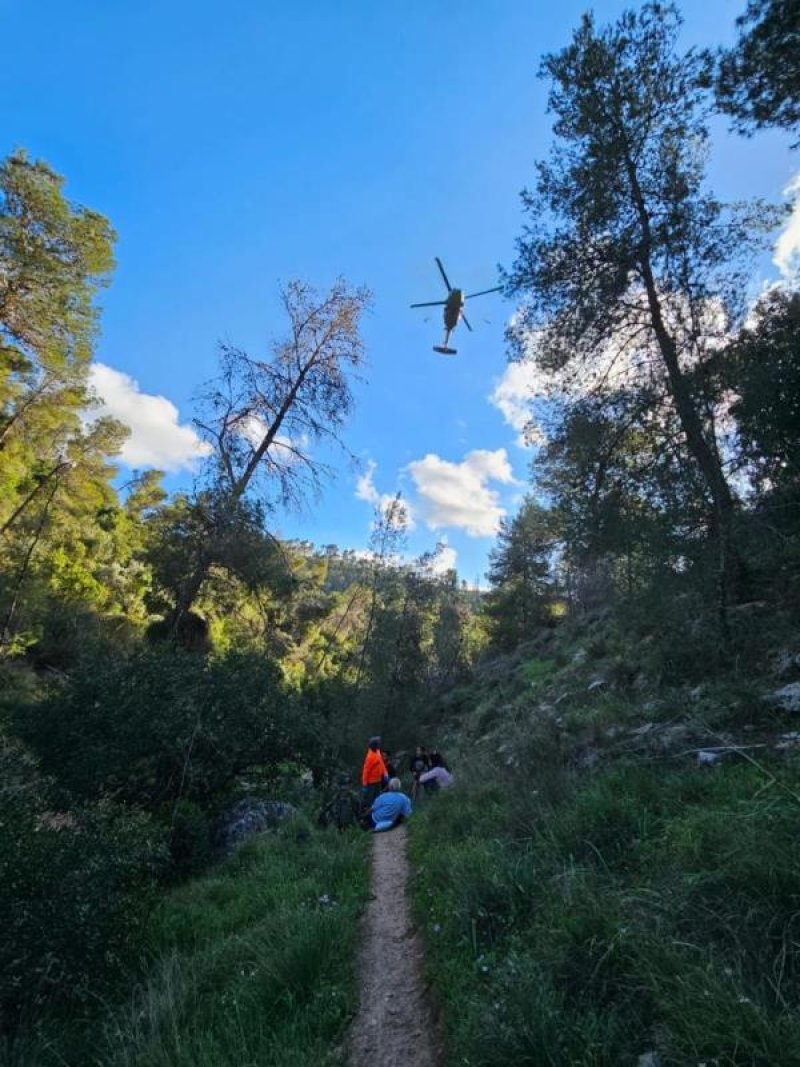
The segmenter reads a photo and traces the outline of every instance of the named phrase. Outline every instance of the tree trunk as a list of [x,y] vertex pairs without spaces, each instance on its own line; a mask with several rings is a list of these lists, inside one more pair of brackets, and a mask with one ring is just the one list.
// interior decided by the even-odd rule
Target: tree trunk
[[639,252],[639,264],[647,298],[654,334],[666,368],[670,390],[689,450],[698,465],[713,503],[712,532],[718,541],[718,584],[720,621],[723,632],[727,636],[727,605],[739,580],[740,563],[735,550],[733,530],[735,503],[724,475],[719,457],[707,440],[685,377],[680,367],[676,343],[665,324],[651,261],[652,240],[649,216],[633,161],[626,151],[625,160],[633,198],[641,227],[641,242]]

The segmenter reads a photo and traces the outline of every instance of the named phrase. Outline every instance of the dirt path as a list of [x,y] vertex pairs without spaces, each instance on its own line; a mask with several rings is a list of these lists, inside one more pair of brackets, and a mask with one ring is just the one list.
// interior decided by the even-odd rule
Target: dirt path
[[406,850],[406,830],[401,827],[396,830],[373,835],[372,896],[363,920],[359,963],[360,979],[359,1009],[350,1033],[349,1067],[437,1067],[435,1031],[421,973],[423,949],[411,919],[406,890],[409,872]]

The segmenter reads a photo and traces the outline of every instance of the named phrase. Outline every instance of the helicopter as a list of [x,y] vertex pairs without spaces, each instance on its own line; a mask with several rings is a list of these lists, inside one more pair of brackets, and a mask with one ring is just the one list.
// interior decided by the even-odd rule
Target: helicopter
[[482,295],[500,291],[500,286],[465,295],[463,290],[451,286],[441,260],[435,256],[435,261],[441,274],[448,291],[447,299],[438,301],[411,304],[411,308],[438,306],[443,306],[443,313],[445,332],[443,344],[433,346],[433,351],[445,355],[456,355],[457,349],[448,346],[450,335],[461,320],[471,333],[472,328],[463,311],[466,300]]

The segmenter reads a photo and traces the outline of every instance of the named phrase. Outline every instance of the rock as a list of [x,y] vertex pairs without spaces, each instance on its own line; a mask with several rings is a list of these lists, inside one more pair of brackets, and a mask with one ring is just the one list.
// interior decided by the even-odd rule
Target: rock
[[718,764],[721,760],[721,754],[718,752],[706,750],[699,750],[696,757],[698,764],[706,766],[712,766]]
[[292,805],[281,801],[250,797],[246,797],[239,801],[216,822],[214,838],[218,852],[224,856],[232,854],[237,847],[253,836],[269,829],[273,829],[283,822],[296,815],[296,808]]
[[637,1061],[637,1067],[660,1067],[661,1061],[656,1051],[649,1051],[640,1055],[639,1059]]
[[688,694],[689,700],[695,703],[700,700],[703,694],[704,690],[704,686],[700,684],[689,690]]
[[794,654],[787,649],[783,649],[775,656],[774,673],[779,677],[786,677],[800,670],[800,653]]
[[607,688],[609,684],[606,678],[598,676],[591,680],[587,688],[589,692],[595,692]]
[[768,603],[763,600],[758,600],[732,606],[728,609],[729,615],[740,617],[747,617],[769,609]]
[[788,684],[764,697],[767,702],[775,705],[782,710],[790,712],[800,712],[800,682],[794,682]]
[[631,736],[638,737],[642,737],[651,731],[654,727],[654,722],[647,722],[641,726],[630,731]]
[[693,731],[691,727],[686,723],[677,723],[673,724],[667,724],[658,730],[657,742],[663,750],[667,751],[680,745],[684,747],[688,745]]

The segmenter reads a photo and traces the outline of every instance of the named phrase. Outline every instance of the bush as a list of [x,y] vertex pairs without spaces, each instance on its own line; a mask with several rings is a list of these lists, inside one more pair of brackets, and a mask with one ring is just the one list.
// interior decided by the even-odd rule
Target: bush
[[172,813],[169,838],[169,848],[171,863],[171,873],[178,878],[184,878],[198,873],[207,867],[212,857],[210,820],[207,814],[197,804],[181,798],[177,803]]
[[647,1050],[656,1050],[664,1065],[707,1062],[734,1067],[800,1064],[800,1028],[794,1008],[800,995],[800,951],[796,932],[800,903],[800,877],[793,859],[800,826],[799,761],[769,763],[775,782],[751,765],[725,765],[717,772],[622,764],[589,776],[564,775],[553,791],[535,763],[501,790],[485,783],[461,784],[411,823],[411,848],[419,869],[415,885],[415,909],[428,934],[428,968],[435,994],[440,998],[448,1064],[594,1066],[636,1063]]
[[153,897],[158,869],[166,857],[157,831],[149,818],[106,801],[74,812],[55,812],[48,808],[48,789],[30,757],[17,746],[2,740],[0,771],[4,784],[0,797],[0,913],[3,917],[3,936],[0,942],[0,1031],[13,1031],[22,1013],[58,999],[87,1000],[97,988],[115,980],[136,955],[138,940]]
[[283,691],[279,669],[261,656],[234,654],[211,661],[168,644],[142,650],[127,658],[105,657],[82,668],[61,690],[42,702],[19,708],[14,727],[40,758],[44,771],[53,775],[71,798],[82,801],[108,796],[154,811],[180,797],[202,804],[225,787],[246,768],[302,757],[318,748],[319,736],[312,716],[296,715],[292,699]]

